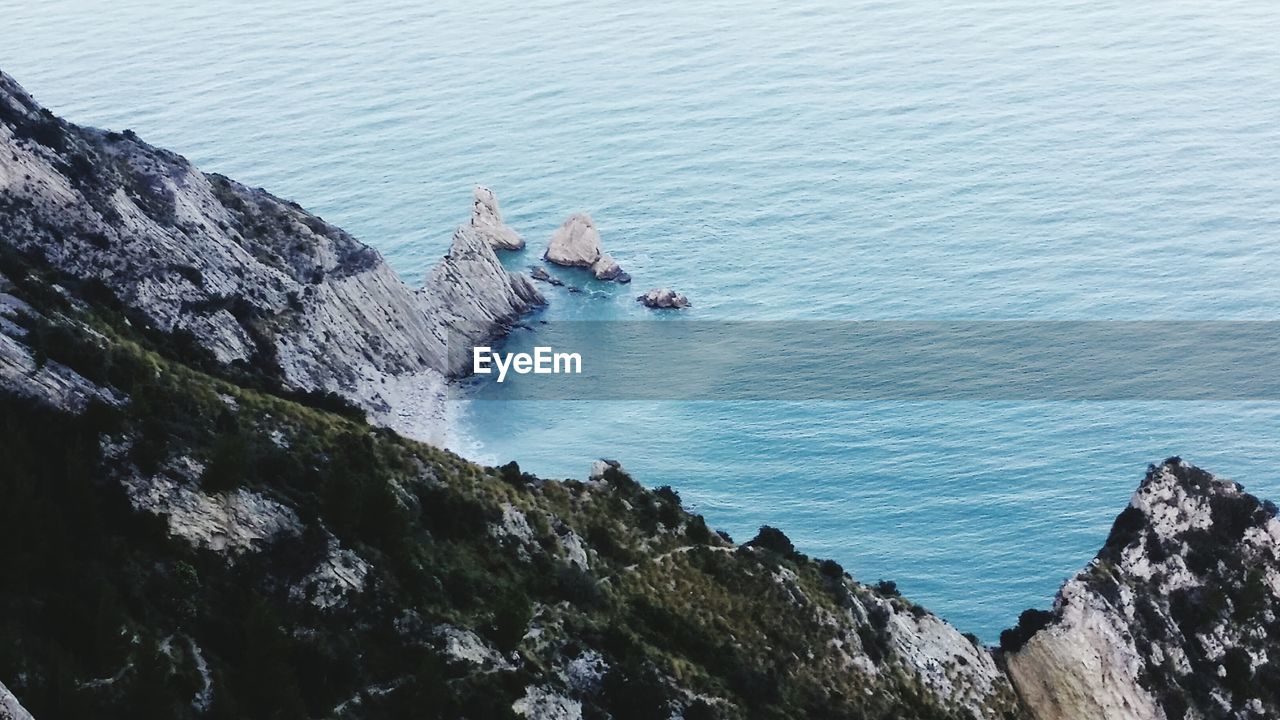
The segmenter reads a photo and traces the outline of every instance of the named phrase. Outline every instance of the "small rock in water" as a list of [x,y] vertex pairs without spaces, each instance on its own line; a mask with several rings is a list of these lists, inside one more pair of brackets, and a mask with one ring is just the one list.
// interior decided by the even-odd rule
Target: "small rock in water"
[[563,286],[564,282],[558,278],[554,277],[543,268],[539,266],[530,266],[531,276],[534,280],[548,283],[554,286]]
[[661,309],[680,309],[690,307],[691,303],[685,295],[667,288],[661,288],[651,290],[644,294],[637,297],[637,301],[650,308]]

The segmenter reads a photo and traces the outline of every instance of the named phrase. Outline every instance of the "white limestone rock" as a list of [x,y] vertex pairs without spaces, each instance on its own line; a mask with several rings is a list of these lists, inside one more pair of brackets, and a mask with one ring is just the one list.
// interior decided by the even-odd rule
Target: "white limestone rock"
[[506,272],[489,244],[467,225],[455,231],[449,252],[431,272],[419,296],[422,307],[431,319],[438,340],[445,353],[444,372],[451,377],[467,374],[471,366],[471,348],[504,334],[525,312],[546,302],[527,276]]
[[23,708],[16,698],[2,682],[0,682],[0,720],[33,720],[32,716]]
[[491,646],[477,634],[469,630],[449,625],[440,625],[435,630],[435,634],[442,643],[444,654],[455,662],[474,666],[482,672],[508,671],[514,669],[514,663]]
[[470,223],[471,227],[496,250],[522,250],[525,246],[525,241],[518,233],[504,222],[495,192],[486,187],[477,185],[473,194],[473,211]]
[[[56,269],[82,280],[101,282],[157,331],[184,332],[221,362],[255,364],[297,389],[336,392],[365,409],[371,420],[416,438],[438,443],[447,437],[444,383],[459,367],[450,363],[445,341],[486,341],[543,300],[526,279],[504,271],[486,239],[501,233],[500,213],[488,194],[478,193],[474,221],[432,276],[440,286],[414,291],[395,275],[377,252],[293,203],[218,175],[205,175],[180,155],[148,145],[131,132],[117,133],[79,127],[46,114],[12,78],[0,72],[0,104],[8,121],[0,124],[0,193],[25,211],[0,213],[0,236],[19,250],[38,252]],[[465,329],[448,337],[458,323]]]
[[[1280,526],[1274,505],[1259,502],[1235,483],[1215,477],[1174,457],[1159,466],[1153,466],[1123,513],[1117,519],[1105,546],[1087,568],[1063,586],[1043,627],[1026,629],[1021,645],[1005,653],[1008,674],[1035,720],[1163,720],[1174,717],[1280,717],[1280,683],[1275,682],[1280,652],[1267,633],[1280,615],[1280,587],[1269,579],[1280,576]],[[1251,714],[1228,712],[1232,707],[1251,707]]]
[[363,591],[370,568],[368,562],[352,551],[342,547],[336,537],[329,536],[326,556],[301,582],[290,589],[290,597],[296,601],[306,601],[322,611],[344,606],[349,596]]
[[[224,554],[229,560],[243,554],[257,551],[280,537],[301,535],[302,523],[293,510],[260,494],[244,488],[211,495],[200,490],[196,483],[204,467],[189,456],[170,459],[155,476],[132,472],[121,479],[131,504],[136,510],[147,512],[165,519],[171,535],[185,540],[194,546]],[[125,449],[118,447],[104,447],[104,453],[122,458]]]
[[531,720],[581,720],[583,716],[581,703],[550,688],[533,685],[526,687],[526,694],[512,705],[512,710],[518,715]]
[[599,232],[590,216],[584,213],[574,213],[553,234],[548,247],[544,254],[544,260],[564,266],[589,268],[597,279],[628,283],[631,279],[611,256],[604,252]]
[[607,472],[612,469],[625,472],[620,462],[616,460],[603,458],[594,461],[590,467],[589,475],[589,479],[595,481],[602,480]]

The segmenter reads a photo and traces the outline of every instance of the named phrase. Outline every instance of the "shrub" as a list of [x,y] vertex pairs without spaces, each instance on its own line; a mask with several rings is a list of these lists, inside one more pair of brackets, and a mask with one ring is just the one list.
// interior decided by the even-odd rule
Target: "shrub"
[[504,653],[509,653],[517,647],[523,638],[528,624],[532,618],[532,607],[527,597],[516,593],[511,593],[499,600],[495,608],[493,622],[491,626],[491,637],[498,649]]
[[601,592],[594,578],[575,564],[568,564],[560,567],[556,574],[556,589],[559,596],[563,599],[580,607],[589,607],[598,605],[602,598]]
[[844,573],[844,568],[837,562],[830,559],[823,559],[819,565],[819,570],[822,575],[828,578],[837,580],[843,577]]
[[712,535],[704,519],[701,515],[695,515],[690,517],[685,529],[685,536],[688,542],[697,545],[705,545],[710,543]]
[[1015,628],[1003,630],[1000,636],[1000,649],[1004,652],[1016,652],[1022,649],[1034,634],[1048,625],[1053,619],[1053,613],[1037,609],[1027,609],[1020,614],[1018,624]]
[[756,536],[746,545],[764,549],[786,557],[794,557],[796,553],[794,545],[782,530],[766,525],[761,527]]
[[895,581],[881,579],[875,584],[875,589],[880,595],[888,597],[900,597],[900,592]]

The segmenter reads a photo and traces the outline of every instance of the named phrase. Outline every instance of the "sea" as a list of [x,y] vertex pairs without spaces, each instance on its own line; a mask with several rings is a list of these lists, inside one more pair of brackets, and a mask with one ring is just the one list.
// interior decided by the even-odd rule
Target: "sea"
[[[490,185],[530,248],[503,259],[514,270],[536,264],[553,230],[572,212],[588,212],[633,283],[627,287],[562,272],[582,293],[544,287],[552,304],[535,320],[670,321],[634,302],[637,292],[666,285],[686,293],[694,304],[677,321],[940,320],[1276,320],[1280,314],[1280,8],[1273,0],[1129,0],[794,0],[790,2],[635,0],[161,2],[157,0],[0,0],[0,66],[61,117],[138,134],[216,171],[292,199],[375,247],[412,284],[418,284],[470,214],[472,186]],[[1047,607],[1060,584],[1092,558],[1150,463],[1175,454],[1280,500],[1280,403],[1264,400],[1024,400],[976,399],[459,401],[459,451],[484,463],[508,462],[550,478],[584,478],[595,457],[617,458],[646,486],[670,485],[713,526],[745,541],[764,523],[783,529],[803,553],[835,559],[861,580],[894,579],[905,595],[991,642],[1026,607]]]

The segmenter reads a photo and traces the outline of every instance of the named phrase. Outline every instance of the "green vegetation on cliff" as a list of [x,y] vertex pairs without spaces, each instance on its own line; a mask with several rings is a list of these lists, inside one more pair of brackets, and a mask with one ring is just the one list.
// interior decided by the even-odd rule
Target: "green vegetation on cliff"
[[684,509],[671,488],[649,491],[616,468],[591,481],[544,481],[510,466],[489,469],[367,424],[335,398],[290,392],[243,368],[220,368],[178,337],[141,332],[109,294],[51,274],[37,259],[6,251],[0,274],[6,349],[27,354],[36,366],[83,378],[103,391],[76,412],[15,392],[0,391],[0,678],[39,720],[66,718],[574,717],[623,718],[710,717],[954,718],[1018,716],[1012,693],[986,652],[909,601],[854,583],[835,562],[815,562],[796,552],[780,531],[768,527],[748,545],[735,546]]

